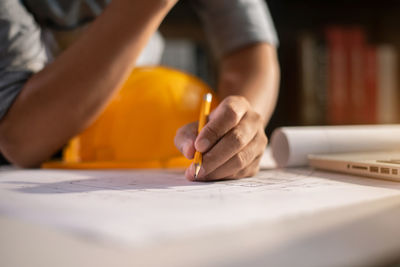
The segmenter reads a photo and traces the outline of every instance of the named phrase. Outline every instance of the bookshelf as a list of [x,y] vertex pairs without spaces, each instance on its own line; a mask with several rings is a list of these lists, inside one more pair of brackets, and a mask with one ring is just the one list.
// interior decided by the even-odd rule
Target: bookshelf
[[[267,130],[268,135],[277,127],[285,125],[363,124],[400,122],[397,116],[389,116],[384,120],[378,118],[378,103],[373,104],[374,98],[381,106],[391,106],[391,111],[381,111],[381,113],[397,113],[399,100],[399,80],[400,24],[400,1],[384,0],[379,1],[359,0],[348,1],[342,0],[330,0],[326,1],[312,0],[266,0],[279,35],[280,45],[278,51],[282,75],[280,91],[277,107]],[[328,102],[332,97],[328,97],[332,90],[329,79],[332,79],[332,67],[329,65],[332,59],[332,41],[329,41],[327,30],[330,27],[343,32],[353,31],[353,35],[346,33],[344,39],[357,39],[357,35],[361,35],[362,46],[372,48],[370,58],[377,60],[369,69],[365,67],[366,55],[353,56],[360,47],[359,41],[349,52],[348,44],[344,45],[345,52],[346,70],[342,70],[347,80],[342,87],[346,87],[345,92],[349,98],[360,98],[349,95],[354,89],[354,84],[361,81],[364,85],[358,86],[358,91],[368,90],[364,86],[369,83],[370,90],[374,91],[364,103],[355,111],[353,107],[355,104],[350,101],[342,105],[347,106],[337,120],[329,119],[328,113],[332,113],[332,104]],[[190,1],[180,1],[167,17],[161,26],[160,30],[165,37],[172,40],[188,39],[196,46],[196,59],[202,62],[201,70],[194,73],[212,86],[215,86],[216,64],[207,46],[207,42],[199,20],[190,5]],[[378,94],[383,91],[376,85],[370,85],[379,82],[382,77],[377,77],[379,72],[392,73],[386,79],[391,86],[390,93],[380,93],[385,97],[378,101]],[[305,82],[308,78],[309,87],[313,87],[312,97],[304,97]],[[386,58],[386,67],[380,68],[379,57]],[[307,66],[312,65],[317,74],[310,75]],[[352,68],[354,73],[363,73],[354,78],[349,73]],[[302,47],[308,42],[314,43],[306,48]],[[386,54],[379,56],[380,51],[386,49]],[[308,49],[308,61],[303,59]],[[310,114],[317,114],[316,118],[310,118]],[[356,67],[358,60],[364,63]],[[325,87],[318,85],[319,81],[323,83]],[[311,61],[316,58],[317,63]],[[389,101],[394,103],[385,105]]]
[[[286,125],[342,124],[383,123],[394,123],[399,122],[398,114],[399,92],[399,69],[398,65],[400,46],[400,1],[358,1],[330,1],[305,0],[301,1],[289,0],[267,0],[268,4],[276,25],[280,40],[279,54],[282,74],[280,93],[277,108],[271,121],[268,132],[279,126]],[[353,29],[364,34],[365,41],[361,44],[375,50],[375,54],[369,55],[370,61],[376,58],[375,67],[370,67],[365,63],[367,55],[356,55],[360,50],[359,44],[352,48],[348,43],[357,33],[345,36],[345,43],[342,47],[346,54],[342,60],[346,61],[344,73],[346,79],[344,92],[349,94],[356,90],[350,85],[360,79],[365,85],[360,90],[375,90],[375,96],[370,98],[370,102],[360,111],[355,111],[355,104],[351,102],[346,104],[347,108],[344,113],[349,117],[356,117],[334,121],[327,119],[329,112],[335,111],[330,102],[333,97],[327,97],[333,88],[330,80],[335,74],[335,68],[329,65],[334,58],[338,48],[332,48],[332,41],[327,36],[327,28],[334,26],[343,32]],[[305,86],[303,82],[307,79],[311,81],[312,92],[322,94],[326,102],[322,105],[315,104],[318,98],[314,93],[314,100],[304,101]],[[326,83],[325,88],[318,83],[318,77],[310,78],[309,69],[312,64],[317,76],[324,72]],[[316,110],[323,113],[323,119],[306,119],[303,114],[309,112],[316,114]],[[364,65],[356,67],[357,57],[363,60]],[[362,114],[364,119],[353,115],[357,112]],[[374,98],[377,106],[375,110],[371,103]],[[365,73],[355,75],[351,73],[361,71]],[[376,86],[372,85],[374,75]],[[310,63],[310,58],[317,62]],[[357,95],[359,99],[364,95]],[[314,104],[314,109],[309,107]],[[387,110],[390,105],[391,109]]]

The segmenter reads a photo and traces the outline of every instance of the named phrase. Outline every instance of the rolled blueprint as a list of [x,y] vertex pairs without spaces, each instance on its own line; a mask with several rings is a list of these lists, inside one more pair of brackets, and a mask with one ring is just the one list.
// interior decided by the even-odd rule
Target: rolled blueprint
[[367,125],[363,126],[323,126],[301,127],[285,127],[276,129],[273,133],[271,139],[271,147],[273,157],[279,167],[286,167],[303,166],[308,164],[307,156],[310,154],[322,154],[371,151],[394,150],[400,150],[400,125]]

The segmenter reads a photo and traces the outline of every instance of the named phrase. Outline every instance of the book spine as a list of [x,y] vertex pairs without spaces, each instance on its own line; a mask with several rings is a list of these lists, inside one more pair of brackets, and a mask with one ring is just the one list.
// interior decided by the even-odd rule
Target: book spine
[[377,84],[377,56],[376,47],[370,45],[365,47],[365,83],[366,99],[367,97],[365,111],[364,113],[365,117],[365,123],[370,124],[375,124],[378,122],[377,117],[377,97],[378,93]]
[[345,108],[346,114],[348,115],[345,123],[350,124],[356,124],[365,123],[366,121],[365,111],[367,106],[367,100],[365,82],[365,54],[364,52],[366,44],[365,32],[360,27],[353,27],[346,30],[346,57],[348,65],[347,82],[348,84],[347,88],[348,104]]
[[316,59],[316,44],[314,36],[308,33],[302,33],[299,38],[300,72],[301,94],[300,92],[301,100],[300,108],[301,115],[300,113],[302,124],[309,125],[315,124],[317,121],[316,115],[319,114],[318,109],[316,102],[315,96],[316,94],[315,90],[316,88],[315,84],[316,64],[315,57]]
[[398,81],[397,77],[398,69],[398,62],[397,64],[398,57],[397,52],[393,46],[387,45],[380,45],[377,50],[378,64],[378,99],[377,103],[378,115],[378,123],[393,123],[398,122],[399,117],[397,108],[399,103],[398,98]]
[[344,31],[338,27],[330,27],[325,31],[328,48],[328,79],[327,102],[327,122],[334,125],[345,123],[347,117],[346,108],[348,106],[347,83],[347,71],[348,64],[346,64],[345,37]]
[[316,95],[318,120],[316,124],[321,125],[326,125],[327,103],[328,79],[329,75],[328,70],[328,53],[326,43],[321,40],[317,44],[317,57],[316,79],[315,83],[316,87]]

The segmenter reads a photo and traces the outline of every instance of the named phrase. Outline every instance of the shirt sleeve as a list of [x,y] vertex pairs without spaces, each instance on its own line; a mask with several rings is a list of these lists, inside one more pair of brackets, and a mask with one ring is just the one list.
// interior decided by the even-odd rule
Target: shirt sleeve
[[41,32],[39,27],[36,23],[31,15],[18,0],[1,0],[0,3],[0,119],[3,118],[9,108],[31,75],[41,70],[47,62],[48,58],[45,47],[41,39]]
[[203,23],[206,33],[210,40],[213,49],[217,56],[221,56],[234,50],[249,44],[260,42],[266,42],[276,46],[278,45],[278,38],[267,6],[264,0],[194,0],[193,3],[195,9]]

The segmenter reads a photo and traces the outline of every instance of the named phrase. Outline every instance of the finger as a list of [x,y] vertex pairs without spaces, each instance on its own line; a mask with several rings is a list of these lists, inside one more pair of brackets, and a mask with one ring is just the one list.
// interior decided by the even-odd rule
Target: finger
[[213,171],[209,173],[204,176],[199,175],[199,179],[209,180],[213,180],[227,178],[240,178],[253,173],[250,171],[257,171],[256,165],[254,162],[259,162],[263,153],[265,149],[266,143],[265,139],[261,135],[257,134],[251,142],[244,148],[236,154],[225,163],[217,168]]
[[234,179],[238,179],[246,177],[252,177],[256,175],[259,172],[260,168],[260,163],[262,156],[261,154],[260,156],[256,157],[250,165],[244,169],[235,174],[228,178]]
[[261,157],[264,150],[260,151],[262,152],[257,153],[255,157],[250,160],[245,158],[247,153],[245,154],[240,154],[244,152],[239,153],[223,165],[219,167],[215,170],[202,178],[202,179],[207,180],[231,179],[236,179],[246,177],[254,172],[258,171],[257,166],[254,162],[258,162]]
[[188,180],[193,181],[194,181],[194,176],[195,170],[193,162],[185,171],[185,176]]
[[[204,176],[212,172],[216,169],[221,166],[235,155],[242,151],[242,153],[246,153],[247,149],[252,148],[251,153],[259,147],[263,149],[267,141],[260,122],[261,118],[257,113],[253,112],[254,113],[247,113],[243,119],[235,128],[230,131],[209,151],[203,154],[203,160]],[[243,149],[250,143],[251,145],[246,149]],[[241,166],[244,162],[240,162]]]
[[249,107],[247,100],[243,97],[239,96],[231,96],[224,99],[220,104],[209,116],[209,120],[199,134],[195,142],[195,148],[199,151],[203,153],[207,151],[223,136],[230,130],[238,124],[242,118],[246,113]]
[[196,138],[197,134],[197,127],[198,123],[197,122],[193,122],[184,126],[179,129],[178,130],[175,136],[174,141],[176,147],[186,158],[191,159],[194,157],[195,150],[194,146],[194,142]]

